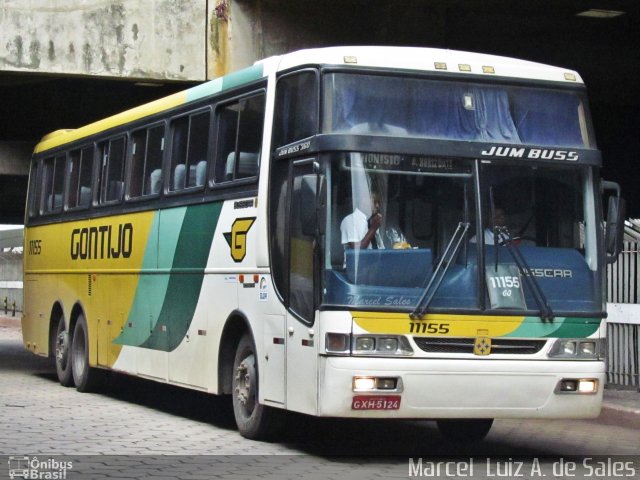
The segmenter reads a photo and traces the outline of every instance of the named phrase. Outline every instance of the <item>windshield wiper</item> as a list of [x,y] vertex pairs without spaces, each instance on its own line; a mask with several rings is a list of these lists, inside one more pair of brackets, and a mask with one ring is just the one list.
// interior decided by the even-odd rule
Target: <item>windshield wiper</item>
[[[535,301],[540,311],[542,320],[554,321],[554,313],[544,293],[533,275],[529,266],[521,253],[519,248],[514,242],[507,228],[496,226],[495,229],[496,238],[498,239],[498,244],[506,247],[516,264],[524,279],[531,291]],[[497,260],[497,251],[496,253],[496,262]]]
[[435,295],[452,263],[455,259],[462,243],[462,241],[468,232],[470,224],[469,222],[459,222],[457,227],[448,243],[440,260],[414,311],[410,315],[410,319],[421,319],[428,308],[432,300]]

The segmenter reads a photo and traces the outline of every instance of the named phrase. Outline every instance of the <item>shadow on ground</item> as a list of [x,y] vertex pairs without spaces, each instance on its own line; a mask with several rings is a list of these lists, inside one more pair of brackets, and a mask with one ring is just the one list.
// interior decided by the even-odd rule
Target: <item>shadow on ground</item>
[[[454,444],[440,437],[434,421],[399,421],[316,418],[290,412],[285,418],[283,431],[275,441],[306,454],[330,457],[337,456],[372,456],[401,457],[405,459],[409,456],[482,456],[493,455],[512,456],[549,455],[558,453],[539,449],[532,449],[499,440],[490,433],[485,441],[474,444]],[[216,396],[119,374],[106,374],[104,385],[98,393],[114,400],[128,402],[171,414],[210,424],[214,427],[229,430],[235,429],[230,396]],[[0,340],[0,374],[19,373],[36,376],[57,385],[55,369],[51,360],[33,355],[25,350],[19,340]]]

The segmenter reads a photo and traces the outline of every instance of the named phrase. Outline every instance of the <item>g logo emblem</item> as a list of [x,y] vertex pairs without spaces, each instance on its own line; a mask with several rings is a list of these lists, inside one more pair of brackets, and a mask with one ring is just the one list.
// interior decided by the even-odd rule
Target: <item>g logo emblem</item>
[[237,218],[232,225],[231,232],[224,233],[225,238],[230,247],[231,257],[237,263],[242,262],[246,255],[246,250],[247,234],[251,227],[255,221],[255,217],[249,218]]

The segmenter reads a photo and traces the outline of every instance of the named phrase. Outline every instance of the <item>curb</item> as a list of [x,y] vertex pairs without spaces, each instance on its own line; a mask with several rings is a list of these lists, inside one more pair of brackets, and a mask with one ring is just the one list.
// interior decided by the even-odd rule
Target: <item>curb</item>
[[629,427],[634,427],[640,429],[640,409],[626,407],[604,401],[603,403],[601,413],[597,420],[609,425],[613,425]]

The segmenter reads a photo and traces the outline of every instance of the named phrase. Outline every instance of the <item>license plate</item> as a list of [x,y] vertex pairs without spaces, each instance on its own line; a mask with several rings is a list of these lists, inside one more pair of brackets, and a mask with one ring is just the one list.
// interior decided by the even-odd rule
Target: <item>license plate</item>
[[398,410],[400,407],[401,396],[390,396],[354,396],[352,402],[352,410]]

